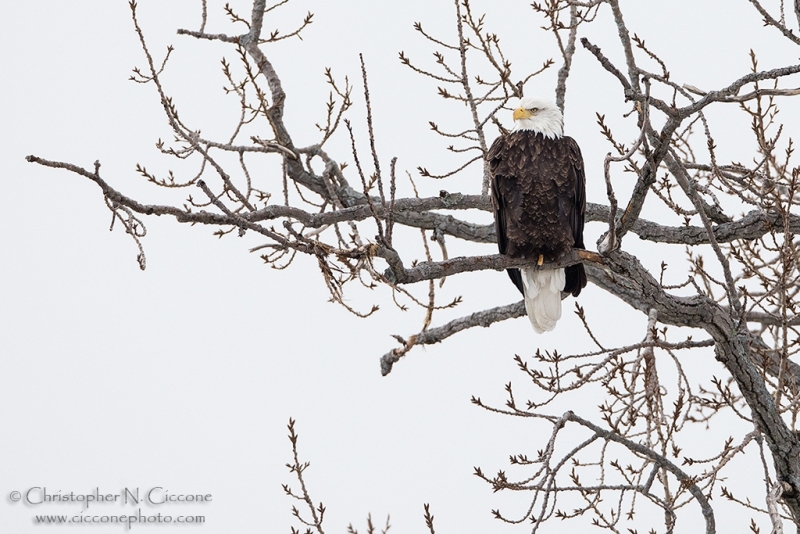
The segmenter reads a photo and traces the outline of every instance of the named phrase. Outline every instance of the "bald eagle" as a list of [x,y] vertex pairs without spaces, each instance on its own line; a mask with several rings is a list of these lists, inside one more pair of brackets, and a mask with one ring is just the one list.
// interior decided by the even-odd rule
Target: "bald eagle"
[[587,282],[584,265],[578,264],[562,269],[541,269],[543,262],[557,261],[574,248],[584,248],[583,236],[585,205],[585,182],[584,165],[579,147],[573,138],[563,136],[563,119],[561,111],[552,102],[525,96],[513,113],[515,125],[511,132],[495,140],[486,156],[490,171],[496,233],[500,253],[515,258],[524,258],[536,261],[539,265],[507,270],[511,280],[523,295],[528,316],[536,333],[553,330],[561,314],[561,300],[570,294],[577,297]]

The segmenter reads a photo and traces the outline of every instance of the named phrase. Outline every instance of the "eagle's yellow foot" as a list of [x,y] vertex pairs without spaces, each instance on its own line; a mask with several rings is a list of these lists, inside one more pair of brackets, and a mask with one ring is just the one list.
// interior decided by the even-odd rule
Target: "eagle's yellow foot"
[[540,254],[538,260],[537,264],[538,266],[542,266],[544,259],[543,254]]

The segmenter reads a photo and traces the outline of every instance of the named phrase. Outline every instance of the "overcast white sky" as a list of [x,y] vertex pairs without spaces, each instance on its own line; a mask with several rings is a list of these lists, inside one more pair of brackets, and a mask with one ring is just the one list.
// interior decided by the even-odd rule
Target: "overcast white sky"
[[[147,271],[138,270],[135,244],[118,228],[109,233],[110,216],[98,187],[74,175],[25,163],[26,154],[88,166],[99,159],[105,179],[123,192],[155,204],[167,197],[133,172],[136,162],[160,173],[173,166],[153,149],[156,139],[171,137],[153,88],[126,81],[133,66],[145,66],[125,1],[5,2],[0,27],[2,41],[0,107],[2,194],[0,198],[0,429],[0,524],[5,532],[41,532],[62,527],[33,526],[33,514],[80,514],[76,503],[33,506],[9,500],[10,492],[45,486],[50,493],[119,493],[121,489],[162,487],[176,494],[213,494],[213,502],[200,506],[145,507],[141,513],[204,514],[207,522],[197,532],[286,532],[293,524],[281,483],[298,486],[284,466],[291,454],[285,427],[289,417],[297,418],[302,458],[313,463],[306,474],[313,500],[325,502],[327,531],[342,532],[350,522],[363,531],[368,512],[381,524],[390,513],[394,532],[423,532],[422,503],[431,503],[438,532],[517,532],[528,528],[502,526],[489,513],[499,507],[515,517],[524,511],[524,496],[497,494],[471,474],[475,465],[490,473],[506,468],[508,454],[533,453],[543,445],[539,431],[525,421],[504,419],[471,406],[470,395],[501,404],[505,382],[523,383],[511,358],[532,355],[538,347],[581,350],[590,347],[568,302],[556,332],[538,338],[524,319],[461,334],[442,345],[415,350],[387,377],[380,377],[378,358],[396,345],[389,335],[416,333],[422,314],[395,310],[384,292],[353,297],[362,308],[377,301],[382,311],[362,321],[331,302],[313,262],[302,257],[287,271],[273,271],[246,250],[258,241],[212,237],[210,229],[183,226],[166,219],[146,219]],[[363,52],[369,68],[378,140],[384,166],[395,155],[403,172],[421,166],[442,171],[443,142],[427,129],[428,119],[444,124],[460,111],[435,96],[435,85],[399,65],[397,51],[429,63],[431,49],[412,30],[414,20],[452,40],[453,4],[449,1],[294,0],[279,19],[295,20],[310,9],[316,15],[304,38],[267,49],[288,91],[286,118],[298,145],[316,142],[313,124],[321,120],[327,95],[323,67],[359,82],[358,53]],[[748,69],[747,49],[754,47],[766,69],[797,59],[772,32],[762,29],[757,15],[745,0],[667,2],[621,1],[630,28],[667,60],[674,79],[707,89],[723,87]],[[176,28],[198,28],[200,1],[140,1],[140,18],[153,50],[159,57],[168,43],[177,47],[164,79],[186,121],[206,133],[229,132],[235,120],[235,103],[223,96],[219,59],[236,57],[228,47],[175,35]],[[603,202],[602,159],[608,149],[594,124],[596,112],[604,113],[625,134],[618,88],[584,50],[578,49],[567,105],[567,132],[581,143],[587,166],[589,201]],[[515,64],[538,66],[554,53],[551,38],[536,30],[542,23],[525,2],[505,2],[491,10],[486,23],[502,36]],[[515,301],[518,295],[503,273],[467,274],[448,281],[443,294],[465,296],[457,311],[435,315],[434,324],[481,309]],[[608,343],[639,341],[646,319],[590,286],[579,300]],[[621,55],[606,9],[586,33],[613,59]],[[425,185],[425,195],[444,189],[473,193],[479,190],[479,169],[453,181]],[[210,2],[209,32],[229,32],[220,3]],[[531,88],[550,97],[554,86],[555,69]],[[665,256],[627,238],[653,267]],[[364,112],[359,95],[349,116],[362,133]],[[696,367],[709,375],[722,371],[708,353]],[[70,533],[119,531],[122,527],[70,526]],[[719,150],[730,160],[742,145],[723,144]],[[133,509],[98,504],[104,515]],[[350,160],[342,138],[334,158]],[[602,228],[596,225],[587,231],[589,248]],[[552,523],[545,532],[566,532],[567,524]],[[721,137],[731,124],[715,122]],[[587,411],[603,399],[586,399]],[[619,175],[623,192],[631,178]]]

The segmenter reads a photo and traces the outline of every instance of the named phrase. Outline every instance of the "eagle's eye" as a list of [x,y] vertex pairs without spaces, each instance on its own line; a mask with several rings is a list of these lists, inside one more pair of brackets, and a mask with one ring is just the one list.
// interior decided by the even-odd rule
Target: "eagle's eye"
[[534,108],[530,108],[529,110],[530,112],[535,114],[535,113],[539,111],[539,109],[535,107]]

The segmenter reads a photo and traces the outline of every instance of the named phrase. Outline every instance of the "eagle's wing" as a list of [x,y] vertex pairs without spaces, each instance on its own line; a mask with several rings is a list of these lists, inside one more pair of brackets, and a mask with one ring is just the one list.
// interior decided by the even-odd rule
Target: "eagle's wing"
[[580,149],[577,143],[574,139],[567,137],[565,140],[568,150],[568,155],[570,162],[570,178],[575,185],[575,191],[574,204],[570,219],[570,224],[575,242],[574,247],[582,249],[585,248],[583,239],[583,235],[585,215],[585,174],[582,156]]
[[[491,179],[491,190],[495,219],[495,227],[498,247],[500,254],[506,254],[508,242],[507,235],[507,200],[501,192],[501,190],[508,189],[497,182],[509,179],[507,177],[497,176],[495,172],[502,158],[506,148],[507,136],[500,135],[492,144],[485,158],[489,164]],[[523,283],[519,269],[514,268],[506,270],[512,282],[519,290],[524,295]]]
[[[564,140],[567,156],[569,160],[569,175],[568,182],[574,183],[574,199],[569,216],[569,222],[574,240],[574,248],[585,248],[583,237],[585,214],[585,174],[583,161],[580,149],[576,141],[568,136]],[[586,273],[582,263],[566,268],[566,282],[564,291],[577,297],[582,289],[587,283]]]
[[489,164],[491,179],[491,187],[492,201],[495,218],[495,227],[499,252],[505,255],[507,244],[504,211],[505,206],[500,194],[497,182],[498,178],[495,173],[505,147],[505,136],[500,136],[492,144],[485,158]]

